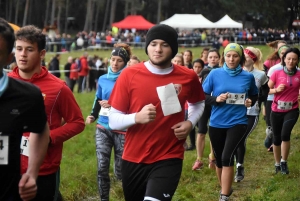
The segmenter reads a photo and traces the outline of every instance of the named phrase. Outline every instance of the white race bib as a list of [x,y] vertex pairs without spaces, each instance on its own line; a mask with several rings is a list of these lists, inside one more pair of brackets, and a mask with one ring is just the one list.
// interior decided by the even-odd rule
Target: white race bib
[[182,109],[177,94],[179,94],[181,90],[181,86],[177,85],[176,84],[176,89],[173,83],[170,83],[170,84],[163,86],[157,87],[156,89],[161,103],[162,109],[164,116],[168,116],[168,115],[177,113],[181,111]]
[[29,139],[26,137],[22,136],[20,147],[21,154],[26,156],[29,157]]
[[292,109],[293,103],[294,102],[288,101],[282,101],[278,100],[278,102],[277,109],[284,110],[288,110]]
[[0,136],[0,165],[6,165],[8,164],[8,160],[9,144],[9,137],[7,136]]
[[107,108],[101,107],[100,113],[98,113],[102,116],[109,116],[110,111],[111,107]]
[[245,103],[245,93],[229,93],[228,96],[227,100],[226,98],[226,102],[227,104],[231,104],[244,105]]

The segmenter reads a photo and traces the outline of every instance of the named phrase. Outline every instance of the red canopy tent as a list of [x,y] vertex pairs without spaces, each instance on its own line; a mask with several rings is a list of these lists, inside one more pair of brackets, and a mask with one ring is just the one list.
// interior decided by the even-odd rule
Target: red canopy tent
[[130,15],[128,16],[122,20],[118,22],[113,23],[112,26],[115,27],[123,29],[131,29],[133,28],[141,30],[145,30],[149,29],[153,26],[155,25],[145,19],[143,16],[139,15]]

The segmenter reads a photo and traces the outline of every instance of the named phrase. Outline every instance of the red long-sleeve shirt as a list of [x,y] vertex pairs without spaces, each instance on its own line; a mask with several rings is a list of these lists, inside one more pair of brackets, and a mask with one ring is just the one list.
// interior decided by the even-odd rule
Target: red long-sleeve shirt
[[88,61],[87,63],[87,58],[83,56],[83,57],[80,58],[81,66],[81,70],[79,72],[79,76],[87,76],[89,72]]
[[[66,86],[65,82],[57,78],[48,72],[45,67],[41,67],[41,71],[40,74],[34,74],[31,79],[22,79],[19,74],[18,68],[15,68],[14,71],[8,74],[11,77],[23,80],[31,83],[39,87],[43,95],[44,99],[45,107],[50,130],[51,143],[49,145],[47,153],[39,172],[39,175],[46,175],[51,174],[57,171],[60,165],[61,160],[62,156],[63,142],[80,133],[83,131],[85,126],[83,117],[80,109],[70,89]],[[28,165],[28,157],[21,154],[21,173],[25,173],[27,169]],[[24,133],[23,136],[28,137],[30,133]],[[62,126],[62,118],[65,122]],[[29,143],[30,145],[30,138]]]

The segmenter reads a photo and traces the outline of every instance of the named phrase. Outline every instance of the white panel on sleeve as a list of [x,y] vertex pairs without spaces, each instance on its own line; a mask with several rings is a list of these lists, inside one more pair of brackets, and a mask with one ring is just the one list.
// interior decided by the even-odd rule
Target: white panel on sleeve
[[205,102],[204,100],[193,104],[189,103],[188,104],[188,118],[187,120],[191,121],[193,125],[193,127],[196,125],[203,113],[205,106]]
[[124,130],[131,126],[135,124],[135,117],[136,113],[128,114],[126,114],[120,111],[115,109],[116,108],[111,107],[110,113],[109,116],[109,127],[113,130]]

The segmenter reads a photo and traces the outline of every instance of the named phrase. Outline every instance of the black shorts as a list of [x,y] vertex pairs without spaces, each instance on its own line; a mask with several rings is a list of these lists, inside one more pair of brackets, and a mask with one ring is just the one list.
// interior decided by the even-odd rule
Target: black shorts
[[37,181],[37,186],[38,188],[36,196],[32,201],[42,201],[40,200],[47,201],[51,201],[55,200],[58,201],[59,188],[60,180],[60,170],[59,170],[56,172],[48,175],[38,176]]
[[124,160],[122,162],[122,182],[125,199],[127,201],[134,201],[151,200],[155,199],[163,201],[170,201],[174,194],[178,185],[180,179],[182,168],[183,163],[181,159],[168,159],[160,161],[151,164],[135,163]]
[[211,109],[212,109],[211,105],[206,104],[205,107],[205,108],[201,117],[199,120],[197,126],[198,124],[198,133],[205,134],[207,133],[208,129],[208,121],[211,115]]

